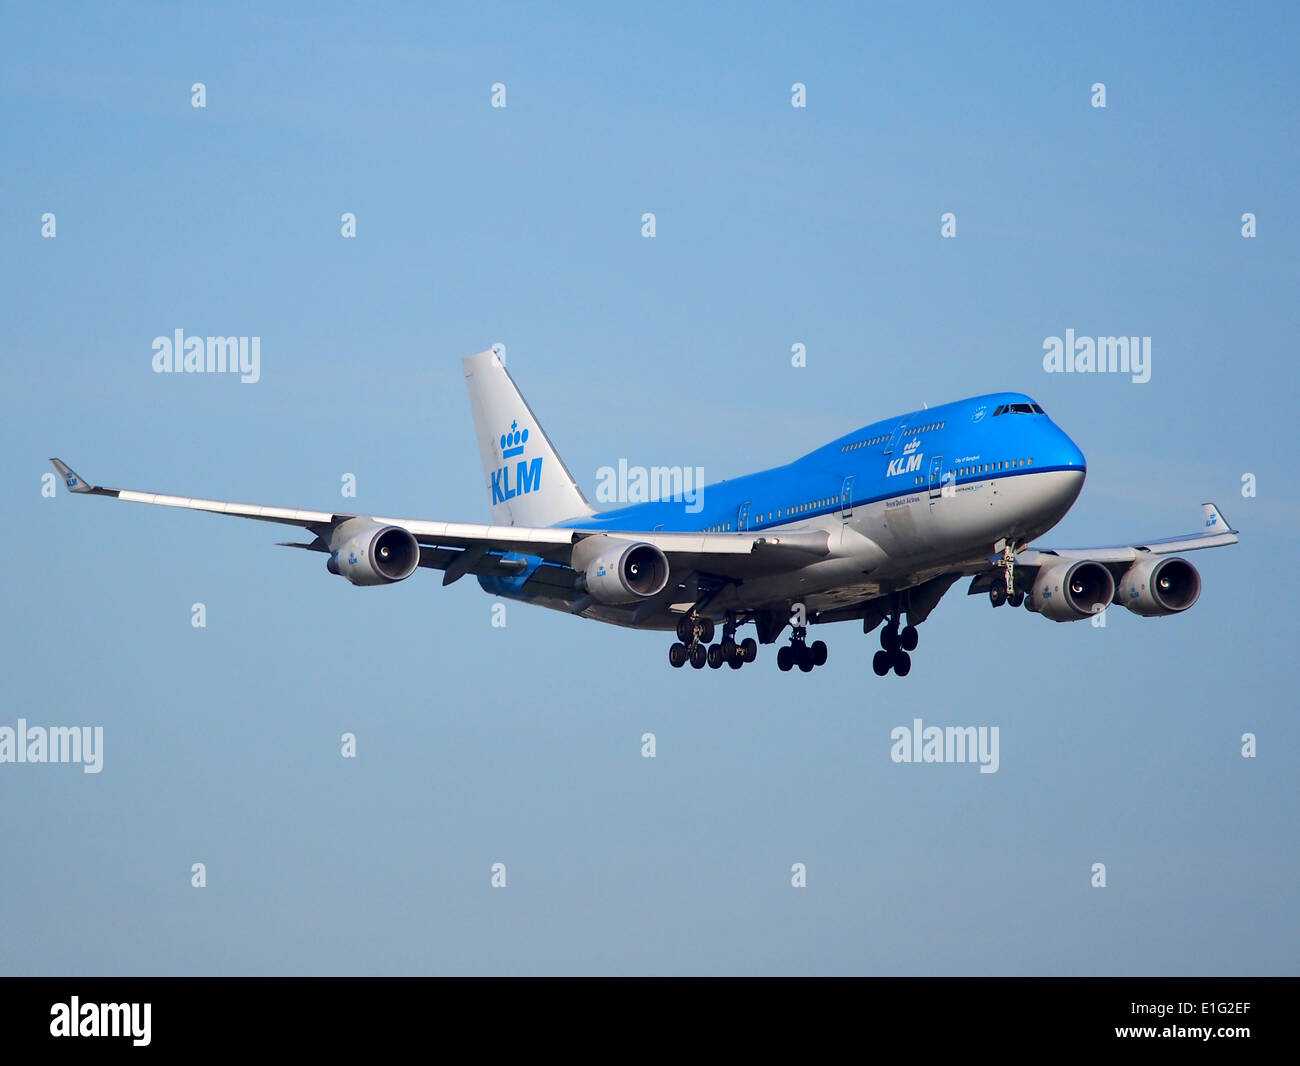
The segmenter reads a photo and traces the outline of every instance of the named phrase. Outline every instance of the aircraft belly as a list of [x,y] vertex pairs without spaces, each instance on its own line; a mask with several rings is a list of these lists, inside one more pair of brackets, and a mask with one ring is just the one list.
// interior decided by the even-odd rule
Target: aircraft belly
[[[722,588],[710,604],[710,613],[756,610],[803,602],[813,611],[835,610],[871,599],[897,588],[909,587],[988,555],[996,541],[1010,534],[1028,538],[1046,532],[1069,508],[1082,485],[1082,475],[1071,472],[1043,472],[1039,474],[990,479],[957,487],[952,495],[931,498],[927,487],[892,499],[857,505],[847,521],[838,515],[780,529],[802,531],[829,530],[837,554],[797,569],[750,576]],[[636,605],[613,606],[591,603],[580,612],[583,617],[627,627],[652,630],[672,630],[678,615],[664,606],[634,621]],[[580,595],[533,579],[515,593],[497,592],[506,597],[570,614]]]

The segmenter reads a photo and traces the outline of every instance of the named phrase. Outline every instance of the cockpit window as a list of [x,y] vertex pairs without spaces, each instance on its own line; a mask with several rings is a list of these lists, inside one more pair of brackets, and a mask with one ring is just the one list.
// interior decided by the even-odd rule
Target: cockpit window
[[1001,405],[994,411],[994,417],[1009,413],[1031,413],[1044,414],[1042,408],[1033,403],[1014,403]]

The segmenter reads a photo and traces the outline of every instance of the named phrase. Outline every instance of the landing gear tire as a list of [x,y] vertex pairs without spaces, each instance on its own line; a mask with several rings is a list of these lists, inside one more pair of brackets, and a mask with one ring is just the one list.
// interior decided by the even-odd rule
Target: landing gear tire
[[669,657],[670,663],[673,668],[681,668],[685,663],[688,657],[688,653],[685,645],[679,642],[675,642],[670,646],[669,653]]
[[911,656],[905,651],[899,650],[893,654],[891,664],[896,674],[900,677],[905,677],[910,673],[911,665]]
[[810,648],[804,645],[798,647],[797,652],[797,665],[802,672],[811,672],[814,667],[813,654]]
[[1005,586],[996,582],[989,588],[989,598],[993,607],[999,607],[1006,601],[1007,597]]
[[789,646],[782,646],[777,653],[777,660],[778,668],[783,672],[789,672],[792,668],[794,664],[793,659],[793,649]]
[[1008,598],[1008,603],[1013,607],[1020,607],[1023,603],[1025,599],[1025,593],[1019,589],[1015,589]]
[[734,638],[730,637],[724,636],[721,645],[724,657],[729,661],[735,657],[737,650],[737,646]]
[[708,656],[706,648],[703,644],[697,643],[690,649],[690,658],[691,666],[695,669],[702,669],[706,664]]
[[916,627],[909,625],[902,630],[900,636],[900,646],[903,651],[908,652],[915,650],[919,642],[919,635]]
[[684,643],[688,643],[694,638],[694,621],[688,616],[684,616],[678,620],[676,627],[676,634],[679,640]]
[[757,641],[751,637],[743,640],[739,646],[738,650],[743,653],[743,662],[754,662],[757,657],[757,652],[758,648]]
[[718,669],[722,667],[726,659],[723,653],[722,645],[718,644],[713,644],[708,649],[707,656],[708,664],[711,669]]
[[744,664],[744,659],[737,653],[730,657],[727,661],[729,666],[734,670],[740,669]]
[[883,677],[890,671],[892,664],[890,653],[882,649],[881,651],[876,652],[873,661],[873,669],[876,675]]
[[712,641],[715,633],[715,624],[713,620],[708,618],[703,618],[698,621],[701,628],[700,641],[706,644]]
[[899,645],[899,631],[896,623],[891,623],[881,630],[880,641],[882,649],[888,652],[892,652],[898,649]]
[[828,651],[827,646],[823,641],[817,640],[810,646],[810,650],[812,657],[813,665],[819,667],[826,663],[828,656]]

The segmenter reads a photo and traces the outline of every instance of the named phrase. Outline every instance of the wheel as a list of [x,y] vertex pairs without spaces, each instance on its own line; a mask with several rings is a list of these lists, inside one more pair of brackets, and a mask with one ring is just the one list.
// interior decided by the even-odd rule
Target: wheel
[[721,643],[724,656],[729,660],[735,656],[737,647],[735,640],[731,637],[724,637]]
[[673,668],[680,668],[685,664],[687,657],[687,651],[685,645],[679,642],[675,642],[670,646],[669,653],[669,657],[670,663]]
[[792,647],[788,646],[782,646],[777,653],[777,660],[778,668],[783,672],[787,672],[791,670],[793,665]]
[[881,630],[880,640],[882,649],[888,652],[897,651],[899,640],[899,632],[896,623],[891,623]]
[[707,644],[713,640],[715,628],[715,624],[713,620],[708,618],[704,618],[699,621],[702,629],[700,640]]
[[820,667],[826,663],[828,655],[827,645],[823,641],[817,640],[811,646],[811,652],[814,666]]
[[708,647],[707,656],[708,666],[713,669],[720,669],[726,660],[723,653],[721,644],[714,644]]
[[989,593],[990,602],[994,608],[1001,606],[1006,601],[1006,590],[1004,584],[995,582],[990,588]]
[[738,652],[727,659],[728,665],[733,669],[739,670],[744,664],[744,659]]
[[698,669],[702,669],[705,665],[708,657],[706,648],[703,644],[697,643],[691,648],[690,655],[690,661],[693,668]]
[[901,677],[907,676],[911,668],[911,656],[905,651],[900,650],[894,653],[892,663],[893,668],[896,674]]
[[882,649],[876,653],[873,659],[873,670],[877,676],[884,676],[890,671],[892,664],[890,653]]
[[900,637],[900,646],[902,650],[909,652],[915,650],[919,641],[919,635],[916,627],[909,625],[902,630]]
[[743,658],[745,662],[752,662],[756,660],[758,646],[756,641],[753,637],[744,639],[739,646],[740,651],[743,652]]
[[684,643],[688,643],[693,639],[694,633],[694,621],[688,616],[684,616],[678,620],[676,627],[676,632],[678,639]]
[[1008,598],[1008,602],[1013,607],[1020,607],[1025,599],[1025,592],[1017,587]]
[[812,650],[805,645],[799,645],[796,652],[797,658],[797,664],[800,670],[805,673],[810,672],[814,667],[814,660]]

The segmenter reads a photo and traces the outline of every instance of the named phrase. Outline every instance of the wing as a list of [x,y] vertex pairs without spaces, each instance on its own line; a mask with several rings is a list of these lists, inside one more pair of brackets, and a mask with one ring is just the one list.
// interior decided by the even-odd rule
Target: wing
[[[1141,542],[1135,544],[1063,549],[1048,548],[1038,549],[1028,548],[1015,554],[1016,569],[1036,569],[1063,560],[1090,560],[1106,566],[1117,580],[1135,561],[1150,556],[1181,554],[1192,551],[1238,543],[1238,531],[1232,528],[1214,503],[1202,504],[1202,527],[1199,532],[1182,536]],[[987,591],[998,572],[995,565],[1001,561],[1001,556],[993,556],[988,561],[988,567],[975,576],[967,594],[978,594]]]
[[503,557],[513,553],[537,557],[569,567],[574,546],[588,537],[602,535],[619,540],[653,544],[665,553],[674,572],[703,572],[719,578],[739,580],[756,573],[796,569],[830,553],[828,534],[824,531],[774,534],[641,532],[572,528],[503,526],[441,522],[273,507],[104,487],[87,482],[56,457],[50,460],[71,493],[107,496],[124,501],[196,510],[299,527],[316,535],[311,543],[288,543],[284,545],[328,553],[331,532],[342,523],[359,517],[380,525],[400,526],[410,532],[422,548],[420,565],[445,570],[444,585],[468,573],[503,573],[513,569]]

